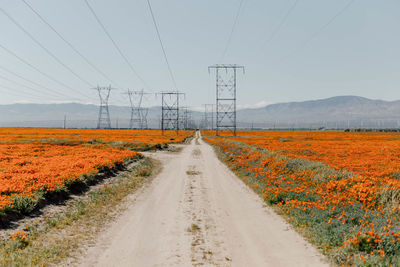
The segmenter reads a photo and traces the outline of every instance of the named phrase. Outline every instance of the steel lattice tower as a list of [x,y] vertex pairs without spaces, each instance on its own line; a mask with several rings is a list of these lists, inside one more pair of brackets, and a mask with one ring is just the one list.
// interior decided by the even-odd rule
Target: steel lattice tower
[[141,118],[140,127],[142,129],[147,129],[148,127],[147,114],[148,116],[148,108],[140,108],[140,114]]
[[186,130],[194,128],[193,125],[192,114],[190,110],[188,109],[186,109],[185,112],[186,113],[185,118],[185,128]]
[[220,130],[224,129],[231,131],[234,136],[236,136],[236,99],[237,81],[236,83],[237,75],[237,70],[242,70],[244,74],[244,67],[233,64],[219,64],[208,67],[208,69],[215,69],[216,75],[216,134],[218,137]]
[[131,114],[129,126],[130,129],[140,129],[147,128],[147,116],[148,110],[144,108],[142,108],[143,96],[149,93],[145,93],[143,90],[137,91],[128,90],[125,94],[128,95],[131,107]]
[[183,129],[187,130],[188,128],[189,116],[189,112],[188,107],[180,107],[180,114],[179,112],[180,119],[179,121],[180,125],[179,129]]
[[208,130],[213,130],[214,128],[214,108],[215,104],[203,104],[204,106],[204,128]]
[[93,88],[98,91],[99,97],[100,99],[99,114],[97,126],[98,129],[110,129],[111,127],[111,122],[108,105],[108,102],[111,90],[112,90],[111,86],[105,87],[103,87],[97,86],[97,88]]
[[180,127],[180,120],[181,118],[179,114],[179,101],[180,97],[185,94],[178,91],[168,91],[160,93],[162,98],[161,127],[162,133],[163,135],[165,130],[175,130],[178,136]]

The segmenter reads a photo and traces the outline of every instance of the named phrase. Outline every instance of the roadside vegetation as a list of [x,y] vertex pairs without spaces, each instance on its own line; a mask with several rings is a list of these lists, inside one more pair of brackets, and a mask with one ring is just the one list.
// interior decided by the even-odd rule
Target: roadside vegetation
[[88,186],[100,176],[122,169],[131,161],[135,161],[143,157],[138,151],[168,149],[168,144],[185,142],[191,135],[192,131],[182,131],[180,136],[172,136],[168,131],[162,136],[161,131],[153,130],[91,130],[69,129],[15,129],[1,128],[0,134],[0,226],[7,222],[10,218],[25,216],[36,210],[48,202],[64,198],[72,191],[78,191]]
[[175,131],[166,130],[163,135],[161,130],[132,130],[120,129],[122,130],[110,129],[103,130],[95,129],[52,129],[30,128],[0,128],[0,144],[53,144],[74,146],[75,145],[84,145],[88,146],[95,145],[104,145],[112,147],[129,149],[136,151],[143,151],[161,149],[168,147],[168,144],[179,143],[185,142],[185,140],[193,134],[193,131],[181,130],[177,136]]
[[101,185],[89,190],[81,197],[76,198],[64,201],[65,208],[58,212],[52,216],[46,217],[40,216],[6,238],[0,241],[0,266],[39,266],[56,265],[61,262],[69,261],[89,244],[100,230],[113,218],[124,209],[123,201],[125,197],[141,187],[147,182],[157,173],[160,168],[157,162],[145,158],[137,162],[130,164],[128,168],[117,175],[112,181]]
[[[194,131],[181,131],[177,137],[173,131],[166,131],[164,135],[158,130],[92,130],[70,129],[13,129],[1,128],[0,134],[0,266],[35,266],[54,264],[78,251],[85,242],[89,242],[104,224],[115,215],[116,208],[123,198],[144,184],[154,172],[154,162],[142,155],[139,151],[172,149],[169,144],[183,143],[190,139]],[[52,208],[57,211],[46,213],[47,208]]]
[[[396,172],[387,178],[382,177],[378,180],[371,177],[372,172],[368,170],[368,165],[364,166],[365,174],[361,175],[355,171],[349,171],[343,168],[334,168],[328,163],[320,162],[302,157],[290,157],[284,154],[289,150],[291,146],[297,148],[299,152],[304,152],[304,148],[299,150],[295,139],[283,138],[278,141],[286,145],[287,150],[270,151],[260,145],[262,138],[257,137],[257,143],[252,141],[251,137],[235,138],[213,137],[209,136],[204,139],[214,146],[222,160],[245,182],[279,213],[285,217],[295,228],[305,236],[335,263],[339,265],[380,266],[400,266],[400,191],[397,182]],[[307,147],[308,154],[317,157],[312,145]],[[337,161],[342,163],[347,161],[343,158]],[[259,131],[258,135],[269,135]],[[386,159],[388,167],[392,163]],[[325,155],[329,154],[329,150],[325,150]]]

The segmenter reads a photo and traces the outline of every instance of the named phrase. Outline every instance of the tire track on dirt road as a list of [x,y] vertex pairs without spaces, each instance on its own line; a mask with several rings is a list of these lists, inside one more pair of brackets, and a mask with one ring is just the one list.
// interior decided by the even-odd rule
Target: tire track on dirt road
[[327,265],[321,255],[298,234],[279,216],[263,204],[262,200],[239,179],[223,164],[218,159],[212,148],[199,138],[198,142],[193,141],[178,153],[163,152],[147,153],[147,156],[154,157],[163,162],[164,167],[160,174],[141,192],[130,197],[131,205],[96,241],[95,246],[90,248],[78,265],[87,266],[138,266],[142,267],[153,266],[322,266]]

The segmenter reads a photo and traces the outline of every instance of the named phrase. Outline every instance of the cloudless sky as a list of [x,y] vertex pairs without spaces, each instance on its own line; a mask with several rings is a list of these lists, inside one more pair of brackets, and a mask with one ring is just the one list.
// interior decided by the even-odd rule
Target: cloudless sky
[[[151,2],[168,58],[179,90],[186,93],[185,104],[194,107],[215,102],[215,75],[208,75],[207,66],[217,63],[231,63],[246,66],[246,74],[238,76],[238,104],[242,107],[253,107],[272,103],[316,99],[340,95],[357,95],[375,99],[400,100],[400,0],[356,0],[342,13],[349,0],[299,0],[296,6],[296,0],[243,0],[238,20],[225,56],[221,61],[241,0],[152,0]],[[115,82],[112,86],[120,89],[111,92],[110,103],[121,105],[130,105],[123,93],[126,89],[139,90],[143,88],[151,92],[174,89],[163,56],[146,0],[88,0],[91,5],[116,42],[146,83],[147,87],[135,76],[99,26],[83,0],[25,0],[86,57]],[[108,80],[95,71],[61,40],[20,0],[0,0],[0,7],[11,16],[50,51],[65,64],[90,83],[90,86],[77,78],[59,64],[4,15],[0,11],[0,45],[4,46],[45,73],[74,89],[68,89],[33,70],[0,48],[0,104],[20,102],[69,102],[98,103],[98,97],[91,86],[111,84]],[[162,99],[148,96],[147,105],[159,105]],[[49,95],[37,85],[43,85],[62,94]],[[36,83],[32,84],[7,72],[2,67]],[[337,13],[341,13],[328,26],[324,27]],[[287,13],[287,19],[281,24]]]

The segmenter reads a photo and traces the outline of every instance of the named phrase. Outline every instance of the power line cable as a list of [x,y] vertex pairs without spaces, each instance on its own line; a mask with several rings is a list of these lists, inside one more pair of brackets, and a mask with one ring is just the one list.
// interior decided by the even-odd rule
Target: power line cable
[[88,1],[89,0],[84,0],[88,8],[94,17],[97,22],[100,26],[104,32],[110,40],[120,55],[124,60],[127,64],[136,77],[147,87],[145,88],[149,88],[145,81],[144,80],[138,73],[132,64],[129,60],[124,54],[116,42],[106,28],[99,18],[94,10]]
[[335,14],[335,15],[330,18],[327,23],[326,23],[316,31],[299,46],[298,47],[293,53],[294,54],[298,51],[307,46],[310,42],[316,38],[326,29],[339,17],[348,9],[354,4],[355,0],[349,0],[345,6],[336,13]]
[[[13,56],[26,65],[33,69],[37,72],[51,80],[56,83],[68,89],[76,91],[76,90],[75,89],[60,81],[51,76],[38,68],[26,60],[19,56],[14,52],[9,49],[2,44],[0,44],[0,48],[1,48],[8,53]],[[92,98],[78,91],[79,93],[87,98],[91,99]]]
[[40,42],[31,34],[20,24],[9,14],[3,9],[0,6],[0,12],[1,12],[7,17],[22,31],[33,41],[39,46],[49,55],[58,63],[80,80],[89,86],[93,87],[94,86],[85,79],[78,74],[68,66],[46,47]]
[[[0,69],[1,69],[7,72],[8,73],[12,74],[12,75],[37,86],[46,90],[53,93],[63,97],[71,97],[68,95],[64,94],[60,92],[50,88],[38,83],[31,80],[14,72],[9,69],[5,67],[0,65]],[[1,44],[0,46],[1,48]]]
[[273,31],[269,37],[263,45],[263,46],[267,45],[272,42],[284,25],[291,14],[298,4],[299,0],[295,0],[291,6],[290,6],[285,15],[277,26]]
[[173,74],[171,67],[169,63],[165,49],[163,44],[158,26],[157,22],[156,21],[150,1],[151,0],[147,0],[148,5],[152,18],[156,31],[158,39],[160,43],[164,57],[170,76],[176,90],[177,90],[177,86],[176,81]]
[[244,1],[245,0],[241,0],[236,14],[232,28],[230,33],[228,39],[221,57],[220,61],[221,63],[224,59],[230,45],[235,29],[237,25],[242,8]]
[[[4,75],[0,75],[0,78],[9,82],[15,84],[19,86],[24,87],[41,94],[49,94],[47,93],[37,89],[23,84],[8,78],[3,76]],[[56,97],[60,98],[60,96],[58,95],[50,94],[54,97]]]
[[[2,85],[0,85],[0,90],[5,91],[8,95],[12,95],[18,97],[23,97],[25,98],[24,101],[26,98],[26,94],[21,94],[15,93],[15,90],[11,88],[6,87]],[[28,97],[28,99],[31,99],[36,101],[36,100],[40,98],[32,97]]]
[[32,12],[36,14],[39,19],[45,24],[62,40],[77,54],[89,65],[98,73],[109,81],[116,85],[119,87],[121,87],[107,75],[102,71],[94,64],[70,42],[46,20],[41,16],[39,12],[32,7],[27,1],[23,0],[21,0]]
[[36,95],[29,93],[31,92],[25,92],[27,91],[20,90],[22,94],[18,94],[18,90],[17,92],[15,88],[13,88],[3,85],[0,85],[0,88],[10,91],[8,94],[11,94],[15,96],[21,97],[21,96],[25,97],[30,96],[29,98],[39,99],[43,99],[43,97],[41,96]]

